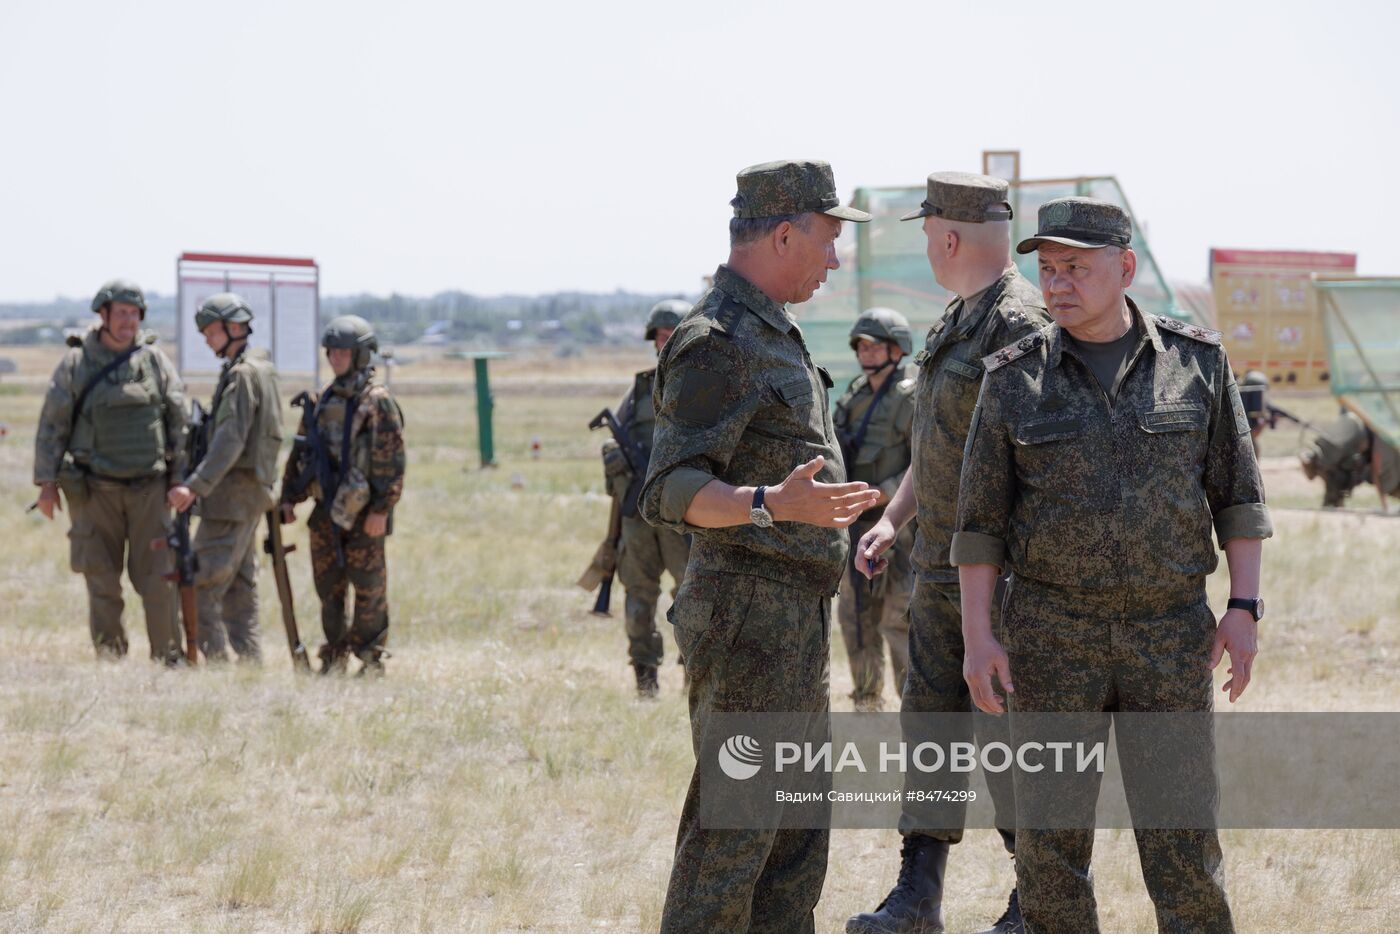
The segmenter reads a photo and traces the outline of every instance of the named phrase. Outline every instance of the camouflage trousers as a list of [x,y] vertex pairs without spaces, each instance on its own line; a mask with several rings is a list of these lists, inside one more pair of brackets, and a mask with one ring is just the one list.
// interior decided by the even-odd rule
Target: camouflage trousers
[[[341,541],[345,566],[338,565],[337,552],[329,511],[318,503],[308,522],[314,582],[322,605],[321,618],[327,644],[346,646],[361,659],[377,659],[386,645],[389,621],[385,538],[365,535],[363,527],[367,512],[362,512],[351,530],[342,534]],[[347,624],[347,595],[351,585],[354,589],[353,619]]]
[[253,518],[239,521],[201,517],[193,541],[199,564],[196,580],[198,607],[198,639],[201,652],[211,661],[227,661],[230,645],[241,661],[261,661],[257,592],[257,535],[262,513]]
[[[824,712],[829,710],[829,658],[830,598],[760,577],[720,574],[691,567],[670,613],[690,677],[689,702],[693,746],[698,755],[715,724],[712,715],[739,712]],[[683,807],[661,926],[663,933],[686,934],[703,931],[811,932],[826,870],[829,831],[800,829],[706,829],[699,821],[702,769],[696,764]]]
[[[849,560],[844,572],[837,607],[837,616],[851,669],[853,682],[852,699],[858,709],[880,709],[884,681],[884,651],[888,644],[896,693],[902,691],[909,664],[909,625],[908,612],[913,586],[913,575],[910,560],[913,538],[912,522],[898,537],[893,547],[885,553],[890,563],[885,572],[870,580],[856,572]],[[850,527],[852,546],[875,524],[859,522]]]
[[618,558],[617,576],[626,592],[625,605],[625,621],[630,663],[658,667],[663,659],[663,640],[656,623],[656,610],[661,591],[662,573],[669,572],[677,589],[683,581],[689,554],[689,543],[686,537],[670,530],[655,528],[638,516],[624,516],[622,520],[621,548]]
[[[1014,578],[1006,601],[1004,640],[1016,689],[1011,705],[1010,728],[1015,744],[1038,740],[1034,719],[1016,716],[1036,712],[1209,712],[1212,708],[1212,675],[1207,665],[1216,624],[1202,588],[1196,593],[1153,593],[1142,588],[1098,591],[1056,587]],[[1155,908],[1159,932],[1232,932],[1234,927],[1223,883],[1222,853],[1215,830],[1143,829],[1135,831],[1143,878]],[[1040,829],[1021,826],[1017,832],[1017,874],[1020,903],[1029,931],[1039,934],[1080,934],[1099,931],[1090,869],[1093,829]],[[1052,796],[1056,813],[1077,809],[1089,822],[1099,789],[1099,773],[1066,777],[1048,770],[1038,773],[1015,771],[1016,797],[1034,814]],[[1184,759],[1186,772],[1153,778],[1189,789],[1210,801],[1218,797],[1213,740],[1208,735],[1198,755]],[[1134,800],[1134,775],[1161,767],[1148,740],[1127,742],[1121,730],[1115,730],[1130,809]]]
[[129,641],[121,620],[124,607],[121,580],[123,562],[135,590],[141,596],[152,658],[164,660],[182,655],[183,637],[178,621],[175,588],[164,576],[174,568],[169,551],[152,550],[152,540],[163,540],[171,527],[170,513],[165,503],[166,479],[162,476],[131,483],[108,481],[89,476],[84,485],[87,492],[67,496],[72,525],[69,532],[71,570],[84,575],[88,593],[90,635],[99,654],[126,655]]
[[[944,746],[951,742],[1008,742],[1007,719],[980,715],[955,721],[962,725],[953,727],[951,718],[920,718],[924,713],[945,714],[972,711],[970,692],[963,676],[963,647],[960,585],[955,582],[940,582],[921,577],[916,581],[910,606],[909,670],[901,700],[901,722],[904,739],[912,747],[925,741]],[[959,802],[912,801],[906,801],[899,823],[901,834],[920,834],[951,843],[961,842],[967,806]],[[993,803],[997,828],[1007,852],[1016,853],[1015,796],[1012,774],[984,772]],[[968,787],[968,774],[961,772],[936,773],[936,788],[960,792]],[[994,599],[992,609],[994,631],[1001,625],[998,602]],[[943,735],[947,729],[959,730],[958,735]]]

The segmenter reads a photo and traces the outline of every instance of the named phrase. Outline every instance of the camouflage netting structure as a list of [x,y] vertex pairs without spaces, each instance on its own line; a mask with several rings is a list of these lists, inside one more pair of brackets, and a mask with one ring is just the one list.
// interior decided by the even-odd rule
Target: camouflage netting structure
[[1318,293],[1325,326],[1331,391],[1346,407],[1362,418],[1371,429],[1392,447],[1400,447],[1400,277],[1318,276],[1313,281]]
[[[856,189],[850,205],[873,215],[869,224],[846,224],[837,245],[841,268],[831,273],[826,283],[800,312],[799,322],[813,357],[837,378],[836,394],[858,370],[848,345],[849,328],[863,309],[875,306],[890,307],[906,315],[914,333],[915,350],[921,349],[925,332],[942,314],[951,297],[934,282],[926,256],[926,241],[919,220],[900,222],[900,216],[918,208],[928,192],[925,184],[909,187]],[[1088,177],[1075,179],[1027,180],[1011,184],[1010,195],[1013,211],[1011,244],[1035,234],[1038,208],[1048,200],[1070,196],[1092,196],[1121,205],[1133,219],[1133,246],[1138,257],[1138,275],[1130,294],[1145,313],[1166,314],[1188,321],[1194,320],[1189,310],[1179,305],[1115,177]],[[1035,283],[1037,277],[1035,253],[1015,257],[1023,273]]]

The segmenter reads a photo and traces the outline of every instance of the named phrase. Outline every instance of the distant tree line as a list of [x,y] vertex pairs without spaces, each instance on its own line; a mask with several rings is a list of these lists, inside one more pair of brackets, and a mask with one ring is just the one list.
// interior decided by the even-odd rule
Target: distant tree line
[[[528,343],[597,344],[640,339],[640,329],[650,308],[660,299],[680,297],[674,293],[634,293],[619,290],[611,293],[564,292],[533,296],[515,295],[484,297],[454,290],[427,297],[389,295],[322,296],[320,309],[323,322],[342,314],[358,314],[374,324],[388,344],[408,344],[425,338],[431,341],[506,346]],[[92,319],[87,300],[62,297],[47,303],[0,303],[0,344],[46,343],[62,341],[62,328],[87,325]],[[168,337],[175,330],[175,297],[149,293],[147,325]]]

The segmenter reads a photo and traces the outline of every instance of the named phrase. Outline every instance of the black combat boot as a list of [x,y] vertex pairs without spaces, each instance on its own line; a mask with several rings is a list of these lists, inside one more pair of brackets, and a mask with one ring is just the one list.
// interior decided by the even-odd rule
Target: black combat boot
[[658,670],[655,666],[633,663],[636,680],[636,688],[639,699],[655,699],[659,693]]
[[1019,902],[1017,889],[1013,887],[1009,899],[1007,909],[995,923],[993,927],[978,934],[1025,934],[1026,929],[1019,906]]
[[941,907],[943,879],[950,844],[926,836],[914,834],[904,837],[901,853],[901,866],[895,886],[873,913],[863,913],[850,918],[846,925],[846,934],[943,934]]

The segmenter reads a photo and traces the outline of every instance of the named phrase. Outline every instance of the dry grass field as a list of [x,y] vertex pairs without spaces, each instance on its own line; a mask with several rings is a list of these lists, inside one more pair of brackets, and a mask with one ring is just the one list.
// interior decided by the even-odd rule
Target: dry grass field
[[[621,622],[589,616],[590,598],[572,585],[602,534],[607,511],[589,416],[616,400],[645,355],[616,353],[603,360],[512,358],[494,365],[499,470],[477,470],[469,362],[414,362],[396,372],[408,420],[409,474],[390,549],[393,659],[382,682],[295,677],[287,659],[270,574],[262,573],[265,666],[168,672],[147,662],[137,601],[127,602],[134,655],[118,665],[94,663],[86,631],[83,585],[67,568],[66,525],[26,513],[39,384],[57,354],[25,350],[19,382],[0,383],[0,419],[10,430],[0,445],[0,531],[5,557],[0,583],[0,928],[6,931],[652,931],[658,925],[677,817],[692,762],[680,673],[668,664],[656,704],[634,700]],[[1263,651],[1241,710],[1396,710],[1400,687],[1400,520],[1365,514],[1377,501],[1366,487],[1346,514],[1306,512],[1322,495],[1289,461],[1297,435],[1285,429],[1266,438],[1266,472],[1279,534],[1266,546]],[[1226,832],[1227,879],[1241,931],[1394,931],[1400,909],[1400,831]],[[851,912],[871,908],[894,879],[898,838],[893,831],[835,832],[818,930],[836,931]],[[948,929],[974,931],[1000,913],[1012,874],[992,831],[974,831],[949,862]],[[1097,889],[1106,932],[1154,930],[1130,832],[1104,831],[1097,839]],[[302,633],[315,645],[320,633],[301,528],[292,564]],[[850,675],[837,637],[831,664],[833,708],[849,710]],[[1328,417],[1327,398],[1285,400],[1309,417]]]

